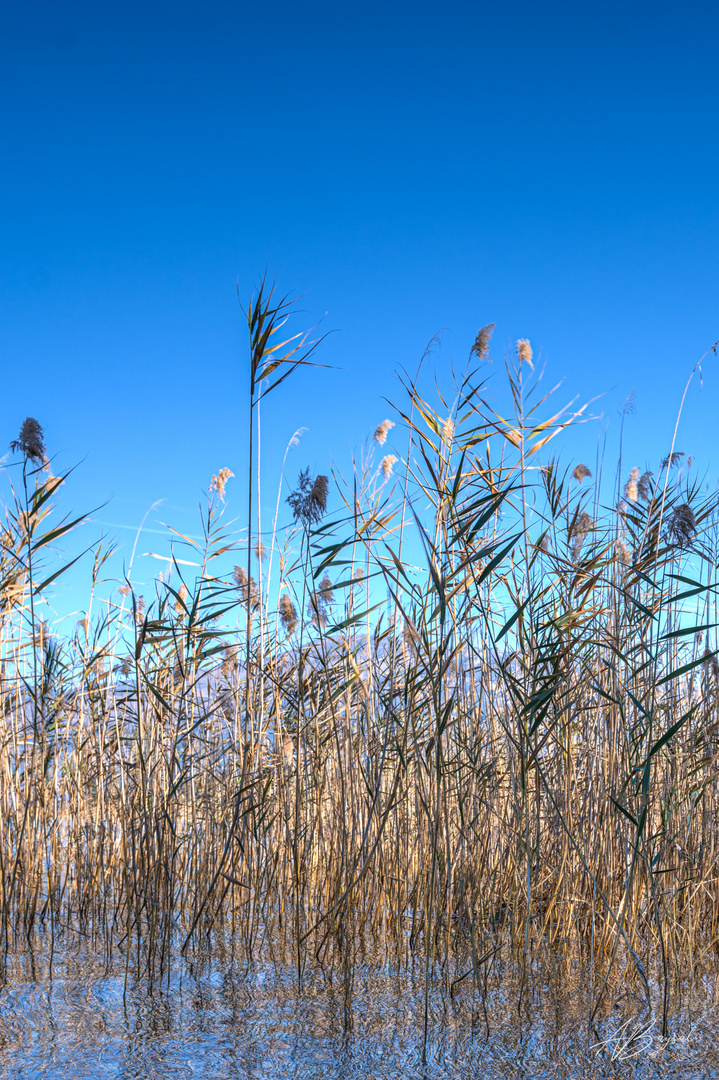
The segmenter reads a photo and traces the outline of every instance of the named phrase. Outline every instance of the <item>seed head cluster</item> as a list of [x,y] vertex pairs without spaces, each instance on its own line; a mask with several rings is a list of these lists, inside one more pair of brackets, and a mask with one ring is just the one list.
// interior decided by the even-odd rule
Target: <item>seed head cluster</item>
[[329,609],[334,601],[334,591],[332,583],[328,576],[324,575],[317,590],[311,592],[308,608],[308,614],[316,628],[324,628],[328,622]]
[[636,503],[639,496],[640,471],[638,467],[634,467],[631,472],[624,489],[624,496],[627,501],[631,503]]
[[662,469],[677,467],[681,464],[681,459],[686,455],[682,452],[674,452],[664,458],[661,465]]
[[386,419],[377,426],[374,435],[374,440],[380,445],[385,445],[389,431],[396,425],[393,420]]
[[570,536],[572,540],[572,558],[576,561],[579,557],[584,540],[594,527],[594,521],[587,512],[583,511],[576,516],[570,530]]
[[577,481],[581,483],[586,478],[592,478],[592,471],[584,464],[580,463],[575,468],[572,473],[572,477]]
[[516,344],[518,360],[522,363],[527,363],[531,369],[533,366],[533,352],[529,339],[519,339]]
[[213,475],[209,489],[210,493],[217,493],[224,502],[225,491],[225,487],[228,480],[235,475],[229,468],[226,467],[221,469],[217,475]]
[[383,457],[379,466],[384,478],[388,479],[392,473],[394,464],[397,462],[398,458],[394,455],[389,454]]
[[475,356],[480,360],[489,359],[489,348],[492,335],[496,325],[495,323],[490,323],[479,330],[474,343],[469,354]]
[[328,476],[320,474],[312,481],[308,468],[300,473],[297,487],[286,500],[292,509],[295,521],[299,521],[307,528],[320,521],[326,511],[329,489]]
[[690,545],[696,533],[696,525],[694,512],[688,503],[682,503],[673,509],[668,519],[666,533],[668,542],[679,548],[684,548]]
[[638,494],[640,499],[647,502],[650,500],[652,492],[652,483],[653,473],[650,471],[645,471],[640,478],[638,484]]
[[291,635],[296,629],[299,621],[295,606],[289,594],[283,593],[279,605],[280,621],[287,635]]
[[21,426],[18,438],[10,443],[11,451],[21,453],[31,462],[39,466],[43,465],[46,460],[46,449],[44,441],[44,435],[42,427],[38,421],[32,417],[26,417]]
[[[242,566],[235,566],[233,573],[233,580],[240,594],[241,601],[246,604],[248,600],[248,579],[246,571]],[[258,599],[257,586],[254,578],[249,577],[249,601],[251,609],[257,608],[258,604]]]

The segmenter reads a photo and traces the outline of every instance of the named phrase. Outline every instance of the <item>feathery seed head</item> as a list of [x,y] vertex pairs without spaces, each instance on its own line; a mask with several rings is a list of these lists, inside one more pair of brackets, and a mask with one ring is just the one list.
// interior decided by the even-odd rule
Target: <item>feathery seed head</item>
[[572,477],[577,481],[581,483],[586,478],[592,478],[592,471],[584,464],[580,463],[575,468],[572,473]]
[[184,582],[179,589],[178,598],[175,603],[174,607],[177,614],[181,614],[184,609],[184,602],[188,595],[188,590]]
[[312,486],[310,496],[312,513],[315,520],[320,520],[321,516],[326,512],[329,486],[328,476],[320,474],[316,478]]
[[411,652],[416,654],[419,650],[420,640],[419,635],[414,625],[409,619],[405,619],[403,634],[404,640],[406,645]]
[[313,591],[310,595],[307,609],[307,613],[311,620],[313,625],[318,629],[322,629],[326,627],[327,621],[327,612],[323,602],[323,598],[319,592]]
[[297,612],[291,598],[287,593],[283,593],[279,605],[280,621],[287,635],[291,635],[297,627],[298,623],[298,617]]
[[625,566],[630,565],[631,559],[631,551],[623,539],[619,538],[615,544],[615,554],[618,562]]
[[624,492],[624,496],[627,501],[633,503],[637,501],[639,493],[638,488],[640,477],[640,471],[638,467],[634,467],[631,472],[628,480],[625,486]]
[[582,545],[586,536],[594,527],[594,521],[587,512],[583,511],[575,518],[570,529],[570,536],[572,539],[572,557],[575,561],[578,559]]
[[640,478],[637,488],[639,497],[644,501],[648,501],[651,497],[653,472],[649,471],[645,471]]
[[681,459],[685,456],[684,452],[674,452],[664,458],[660,466],[664,469],[667,468],[678,467],[681,462]]
[[317,629],[324,628],[328,622],[329,606],[334,602],[334,595],[332,583],[326,574],[320,582],[317,590],[311,593],[307,610],[313,624]]
[[454,420],[451,416],[448,416],[443,425],[442,432],[442,440],[445,446],[449,448],[451,446],[454,436],[455,427]]
[[[247,603],[248,597],[248,579],[247,574],[244,568],[240,566],[235,566],[233,572],[233,579],[235,584],[239,591],[240,597],[243,603]],[[249,600],[251,608],[254,609],[258,606],[258,597],[257,586],[254,578],[249,577]]]
[[229,680],[237,666],[238,650],[236,645],[228,645],[225,649],[223,654],[222,673],[226,680]]
[[300,472],[297,488],[286,500],[292,509],[295,521],[300,521],[306,528],[320,521],[326,510],[329,486],[328,476],[320,474],[312,482],[308,469]]
[[325,574],[320,582],[319,589],[323,600],[325,604],[332,604],[334,601],[334,592],[333,585],[330,578]]
[[215,492],[219,495],[220,499],[224,501],[225,491],[225,487],[228,480],[235,475],[229,468],[226,467],[221,469],[217,475],[213,475],[209,489],[211,493]]
[[374,440],[380,445],[384,445],[386,441],[389,430],[395,426],[394,421],[387,419],[380,423],[374,432]]
[[691,542],[696,532],[695,516],[691,507],[688,503],[683,503],[673,509],[668,519],[666,532],[667,540],[672,544],[680,548],[687,547]]
[[398,458],[394,455],[387,455],[380,461],[380,469],[385,479],[388,479],[392,473],[394,464],[397,462]]
[[46,460],[46,450],[44,442],[44,435],[42,427],[38,421],[32,417],[26,417],[23,422],[17,439],[11,442],[10,449],[14,452],[20,452],[30,461],[37,465],[43,465]]
[[530,368],[533,368],[533,351],[529,339],[519,339],[516,344],[518,358],[520,363],[525,362],[529,365]]
[[470,351],[470,355],[474,355],[480,360],[489,359],[489,346],[492,335],[496,325],[495,323],[490,323],[483,327],[478,333],[474,343]]
[[577,517],[572,533],[576,536],[584,536],[594,527],[594,522],[590,515],[583,510]]

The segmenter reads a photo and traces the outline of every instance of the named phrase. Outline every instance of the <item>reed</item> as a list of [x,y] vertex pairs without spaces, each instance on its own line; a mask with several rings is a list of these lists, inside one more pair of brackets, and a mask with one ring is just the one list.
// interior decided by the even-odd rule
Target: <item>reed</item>
[[[52,499],[62,481],[48,471],[41,427],[28,419],[14,445],[16,486],[4,515],[0,561],[0,895],[3,953],[78,932],[133,973],[161,980],[179,948],[188,955],[222,941],[241,957],[293,957],[300,979],[308,964],[338,971],[349,985],[357,958],[369,947],[397,964],[423,963],[428,996],[433,979],[486,991],[486,971],[501,958],[529,974],[539,961],[582,961],[592,981],[596,1013],[619,970],[645,994],[661,985],[664,1024],[675,979],[714,963],[719,945],[717,710],[717,498],[705,494],[675,446],[655,473],[627,470],[607,505],[588,465],[563,468],[550,452],[586,411],[554,410],[532,368],[532,346],[523,338],[506,364],[508,415],[499,413],[485,381],[491,326],[481,331],[451,392],[426,401],[417,381],[404,378],[395,421],[382,421],[349,477],[302,474],[284,505],[290,526],[260,537],[254,495],[259,400],[310,356],[304,334],[275,348],[273,335],[292,308],[264,286],[248,309],[251,357],[248,532],[242,567],[224,569],[237,541],[223,523],[226,468],[211,480],[200,543],[185,537],[201,570],[187,581],[177,560],[146,603],[127,582],[113,589],[102,579],[109,551],[96,546],[87,612],[71,636],[60,639],[43,620],[58,567],[50,551],[80,520],[51,524]],[[384,453],[396,423],[407,443]]]

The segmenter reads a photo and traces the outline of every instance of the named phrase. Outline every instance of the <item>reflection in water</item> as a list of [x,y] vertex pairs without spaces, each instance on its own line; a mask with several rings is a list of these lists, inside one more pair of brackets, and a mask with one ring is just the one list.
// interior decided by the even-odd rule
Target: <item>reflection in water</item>
[[54,958],[51,980],[47,963],[25,957],[12,958],[7,985],[0,994],[0,1077],[75,1080],[107,1077],[142,1080],[200,1077],[217,1080],[292,1077],[374,1080],[381,1078],[520,1078],[719,1077],[719,1056],[715,1048],[719,1017],[712,998],[714,982],[699,984],[690,1000],[677,1000],[668,1043],[662,1044],[657,1023],[629,993],[609,1001],[595,1032],[587,1033],[588,994],[565,978],[554,978],[552,990],[538,982],[522,994],[507,972],[495,967],[483,1002],[468,978],[451,992],[438,979],[430,996],[426,1065],[422,1063],[424,1012],[423,966],[399,973],[386,966],[356,966],[349,981],[317,971],[306,974],[300,993],[292,970],[265,964],[246,969],[215,967],[209,959],[199,968],[178,960],[170,979],[159,988],[128,980],[121,969],[104,970],[88,959],[69,952]]

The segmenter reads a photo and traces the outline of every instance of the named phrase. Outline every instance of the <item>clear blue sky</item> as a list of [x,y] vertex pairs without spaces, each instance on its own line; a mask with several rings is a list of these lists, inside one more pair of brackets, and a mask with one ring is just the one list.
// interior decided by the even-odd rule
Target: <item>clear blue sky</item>
[[[245,458],[247,347],[235,286],[245,300],[267,266],[284,289],[304,294],[302,321],[334,331],[317,358],[337,369],[302,373],[269,400],[262,420],[264,482],[274,490],[284,445],[298,426],[309,428],[288,469],[349,467],[349,454],[389,412],[382,398],[398,398],[394,372],[399,365],[413,368],[431,336],[446,327],[437,370],[465,357],[478,326],[495,320],[495,359],[518,337],[528,337],[567,397],[606,394],[596,405],[618,430],[617,414],[628,392],[636,392],[636,410],[627,430],[627,463],[645,467],[667,451],[683,383],[700,354],[719,337],[718,8],[711,3],[363,3],[134,2],[69,3],[4,4],[0,17],[2,123],[0,309],[3,391],[0,401],[0,442],[7,446],[27,413],[39,418],[59,467],[84,459],[63,494],[64,508],[82,510],[110,500],[97,519],[131,528],[158,498],[165,501],[157,517],[191,530],[199,494],[222,465],[241,475]],[[716,474],[717,359],[708,358],[703,390],[693,386],[678,446]],[[238,479],[229,510],[243,514]],[[113,529],[122,544],[132,543],[130,529]]]

